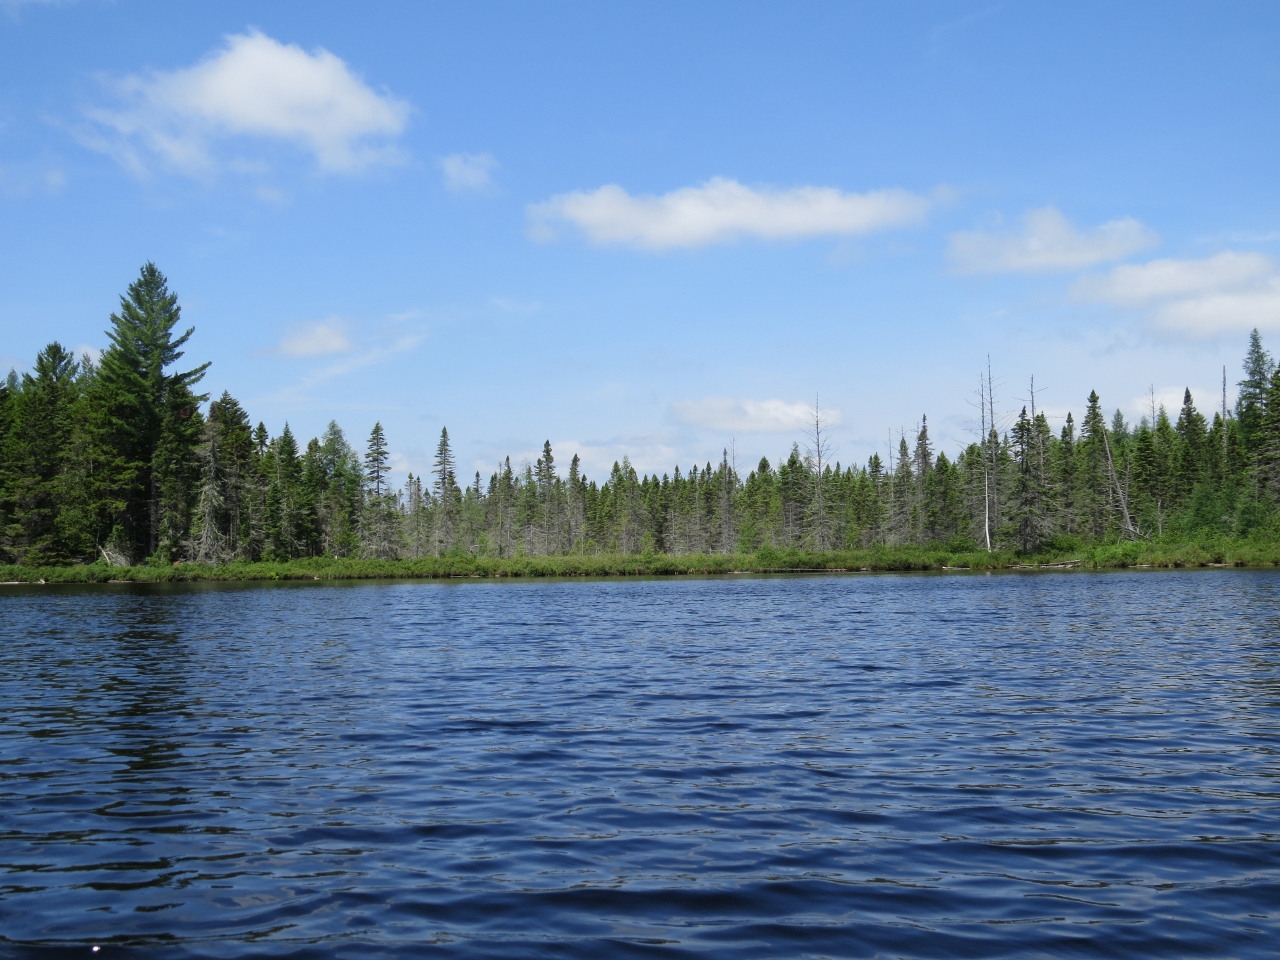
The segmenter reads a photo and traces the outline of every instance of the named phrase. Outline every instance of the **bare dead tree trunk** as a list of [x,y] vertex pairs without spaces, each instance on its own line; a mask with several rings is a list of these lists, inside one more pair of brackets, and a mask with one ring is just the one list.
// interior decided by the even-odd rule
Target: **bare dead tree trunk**
[[1223,465],[1224,471],[1226,468],[1226,459],[1228,451],[1227,410],[1227,369],[1225,365],[1223,366],[1222,389],[1222,407],[1221,414],[1222,436],[1222,452],[1224,460]]
[[985,546],[988,553],[992,551],[991,534],[991,499],[990,490],[991,480],[989,466],[987,461],[986,448],[988,440],[987,419],[987,390],[986,385],[980,375],[979,382],[979,400],[981,433],[979,449],[983,471],[984,523],[984,530]]
[[[998,450],[999,442],[994,411],[994,392],[990,358],[988,354],[987,363],[987,393],[988,411],[991,433],[991,508],[990,513],[998,519],[999,515]],[[988,543],[990,539],[988,531]]]
[[809,448],[807,459],[813,473],[810,509],[813,540],[816,548],[822,552],[830,548],[829,513],[826,498],[824,470],[830,461],[831,453],[831,444],[824,419],[821,414],[817,394],[812,412],[812,423],[807,437]]
[[1115,467],[1106,429],[1102,430],[1110,479],[1122,511],[1122,530],[1129,539],[1137,539],[1137,533],[1131,521],[1128,505],[1127,491],[1121,487]]

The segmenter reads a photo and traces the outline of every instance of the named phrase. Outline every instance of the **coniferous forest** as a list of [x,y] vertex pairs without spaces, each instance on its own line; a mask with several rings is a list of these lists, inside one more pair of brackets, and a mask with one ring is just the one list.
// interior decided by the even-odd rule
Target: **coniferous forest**
[[742,554],[793,549],[810,552],[938,546],[955,551],[1002,551],[1025,555],[1068,552],[1099,544],[1280,541],[1280,374],[1255,329],[1249,340],[1236,404],[1201,410],[1188,390],[1177,412],[1156,406],[1136,423],[1106,412],[1096,392],[1056,431],[1032,402],[1010,417],[995,409],[989,375],[978,392],[980,433],[955,459],[934,448],[923,415],[913,436],[863,465],[830,462],[830,442],[817,409],[811,431],[782,458],[741,469],[725,450],[712,460],[661,476],[639,475],[625,458],[601,483],[583,476],[577,457],[559,464],[548,442],[534,464],[505,462],[490,476],[459,477],[447,431],[442,429],[432,471],[395,490],[388,481],[388,442],[380,425],[355,446],[336,424],[304,444],[286,426],[274,437],[226,392],[214,399],[199,391],[209,365],[183,362],[192,329],[181,329],[179,302],[154,264],[146,264],[110,318],[109,345],[98,360],[73,356],[55,341],[40,351],[30,374],[10,373],[0,388],[0,563],[25,565],[280,562],[314,557],[396,559],[435,557]]

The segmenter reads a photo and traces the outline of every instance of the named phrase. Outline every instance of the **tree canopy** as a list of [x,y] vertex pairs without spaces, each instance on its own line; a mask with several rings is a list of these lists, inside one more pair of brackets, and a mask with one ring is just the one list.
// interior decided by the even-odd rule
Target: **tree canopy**
[[1069,413],[1057,433],[1034,402],[1002,420],[984,380],[981,427],[973,442],[953,452],[937,449],[925,416],[883,456],[874,453],[864,465],[833,462],[829,437],[817,406],[808,435],[785,455],[741,472],[726,447],[719,458],[660,475],[639,474],[625,456],[600,483],[586,478],[575,454],[565,475],[548,440],[534,464],[505,461],[489,476],[461,480],[448,431],[442,428],[428,477],[410,474],[400,490],[391,482],[392,448],[380,422],[374,425],[363,453],[355,451],[336,422],[303,445],[286,423],[275,437],[226,392],[211,402],[196,390],[210,366],[180,364],[194,329],[180,330],[181,306],[159,269],[147,262],[112,314],[101,361],[74,357],[57,341],[40,350],[29,373],[0,380],[0,561],[23,563],[225,561],[359,555],[386,558],[463,553],[497,556],[599,552],[723,553],[795,546],[815,550],[912,544],[1033,551],[1076,544],[1176,537],[1280,537],[1280,372],[1256,330],[1249,336],[1236,405],[1207,414],[1188,390],[1174,414],[1155,406],[1135,424],[1116,411],[1108,418],[1098,393],[1089,391],[1079,421]]

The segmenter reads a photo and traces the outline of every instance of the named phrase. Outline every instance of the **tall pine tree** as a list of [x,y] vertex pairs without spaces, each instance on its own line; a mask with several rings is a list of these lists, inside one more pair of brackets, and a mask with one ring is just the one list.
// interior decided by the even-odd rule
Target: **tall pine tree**
[[175,548],[185,534],[196,497],[195,450],[200,441],[201,419],[197,405],[206,398],[191,389],[203,378],[209,362],[182,372],[171,371],[194,330],[193,326],[175,338],[174,329],[181,317],[177,296],[169,291],[165,276],[149,261],[122,297],[119,312],[111,315],[110,343],[102,357],[92,399],[93,437],[98,468],[93,477],[100,522],[98,537],[131,561]]

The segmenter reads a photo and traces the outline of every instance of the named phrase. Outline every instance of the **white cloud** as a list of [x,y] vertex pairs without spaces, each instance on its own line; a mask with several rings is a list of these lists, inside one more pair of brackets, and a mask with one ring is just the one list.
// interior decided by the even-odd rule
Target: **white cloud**
[[557,223],[567,222],[579,228],[595,243],[628,245],[651,250],[697,247],[749,237],[774,240],[830,235],[862,234],[923,221],[931,205],[930,199],[898,188],[858,194],[827,187],[805,186],[783,190],[753,189],[730,179],[714,178],[699,186],[682,188],[666,194],[633,196],[618,185],[605,185],[593,191],[562,194],[528,208],[531,232],[535,239],[553,239]]
[[102,349],[91,345],[81,344],[72,351],[73,355],[78,359],[80,359],[87,355],[91,361],[95,365],[99,363],[103,352]]
[[1196,335],[1280,328],[1280,270],[1273,259],[1262,254],[1226,251],[1205,259],[1160,259],[1144,264],[1119,266],[1104,275],[1081,278],[1074,287],[1078,297],[1125,307],[1149,308],[1157,322],[1169,328]]
[[1167,298],[1197,296],[1253,285],[1275,274],[1275,265],[1268,256],[1255,253],[1224,252],[1203,260],[1161,259],[1138,265],[1124,265],[1115,268],[1105,276],[1082,278],[1076,285],[1077,293],[1123,305],[1138,305]]
[[[1214,413],[1220,409],[1221,399],[1221,386],[1214,389],[1194,386],[1168,386],[1154,388],[1154,405],[1157,413],[1162,406],[1171,420],[1176,421],[1184,399],[1185,390],[1190,389],[1198,411],[1211,421]],[[1136,426],[1140,419],[1145,417],[1150,421],[1152,417],[1152,393],[1146,393],[1132,399],[1124,409],[1130,420],[1131,425]],[[1234,389],[1228,397],[1229,406],[1234,405]]]
[[492,175],[498,166],[496,159],[488,154],[452,154],[442,158],[439,162],[446,187],[453,192],[484,191],[492,186]]
[[407,334],[385,345],[372,348],[312,371],[296,384],[280,388],[270,397],[277,402],[313,405],[315,400],[305,394],[307,390],[329,380],[344,376],[355,371],[396,357],[414,350],[425,339],[423,334]]
[[[739,399],[728,397],[708,397],[697,400],[680,401],[672,404],[671,409],[676,418],[689,424],[729,433],[797,433],[813,427],[813,409],[810,404],[776,399],[761,400]],[[838,425],[841,421],[840,410],[822,408],[822,419],[826,427]]]
[[397,156],[390,142],[404,131],[409,112],[407,103],[368,87],[340,58],[321,48],[310,53],[252,30],[244,34],[227,36],[224,46],[189,68],[127,76],[109,83],[120,102],[112,107],[94,109],[87,114],[97,125],[96,133],[87,134],[84,141],[109,153],[138,173],[145,172],[156,160],[183,173],[205,176],[221,166],[251,170],[261,168],[260,161],[216,153],[215,145],[230,138],[247,138],[288,144],[310,151],[322,172],[350,173]]
[[977,231],[956,233],[950,239],[948,258],[954,268],[964,273],[1041,272],[1075,270],[1126,257],[1158,242],[1158,236],[1134,218],[1126,218],[1109,221],[1089,232],[1080,232],[1054,207],[1029,210],[1023,217],[1023,229],[1018,232],[1000,234]]
[[[614,463],[621,463],[626,457],[639,475],[670,473],[676,463],[677,455],[675,449],[658,437],[641,435],[587,440],[567,439],[551,440],[556,472],[562,477],[567,476],[572,458],[576,454],[580,459],[580,470],[590,479],[600,482],[607,480]],[[521,469],[524,462],[534,463],[541,455],[542,449],[540,445],[536,448],[510,454],[513,470]],[[496,467],[495,461],[475,460],[472,469],[480,471],[485,482]]]
[[314,323],[296,326],[282,338],[277,349],[284,356],[304,358],[351,352],[352,345],[341,321],[332,319]]

